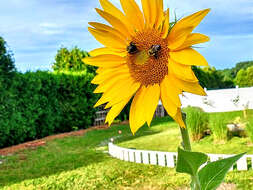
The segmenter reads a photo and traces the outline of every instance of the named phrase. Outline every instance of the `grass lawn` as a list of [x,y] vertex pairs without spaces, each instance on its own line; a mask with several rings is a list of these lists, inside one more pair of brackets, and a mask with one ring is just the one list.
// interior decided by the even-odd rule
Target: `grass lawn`
[[[106,130],[91,131],[80,137],[69,137],[48,142],[46,146],[37,148],[36,150],[26,150],[14,155],[6,157],[0,159],[5,161],[0,166],[0,189],[9,190],[46,190],[50,189],[63,190],[69,189],[74,190],[126,189],[149,190],[162,190],[166,189],[173,190],[188,186],[190,178],[186,175],[176,173],[174,169],[169,169],[165,167],[131,163],[122,161],[112,158],[105,152],[110,138],[114,137],[115,143],[121,146],[142,149],[169,151],[175,151],[180,143],[180,138],[178,126],[166,117],[153,121],[152,128],[144,127],[134,136],[131,135],[128,125],[121,125],[113,126]],[[193,143],[193,150],[209,153],[240,153],[245,151],[249,154],[253,154],[253,147],[249,145],[249,138],[241,138],[235,137],[227,142],[218,144],[213,144],[212,136],[208,136],[197,143]],[[248,190],[253,190],[253,170],[240,172],[238,171],[230,172],[226,178],[226,183],[233,183],[237,185],[237,189]],[[226,118],[232,119],[237,116],[242,114],[241,112],[225,113]],[[118,130],[122,130],[122,134],[118,134]]]

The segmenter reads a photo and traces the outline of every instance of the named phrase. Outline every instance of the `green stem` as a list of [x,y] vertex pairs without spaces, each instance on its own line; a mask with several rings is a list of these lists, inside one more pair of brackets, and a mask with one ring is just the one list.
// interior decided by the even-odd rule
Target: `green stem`
[[[191,147],[189,135],[187,127],[186,128],[182,127],[180,127],[181,134],[182,138],[182,145],[184,149],[184,150],[189,151],[191,151]],[[194,190],[201,190],[200,182],[198,176],[191,176],[192,182],[194,183],[193,188],[194,186]],[[184,113],[182,113],[183,120],[185,124],[186,127],[186,114]]]

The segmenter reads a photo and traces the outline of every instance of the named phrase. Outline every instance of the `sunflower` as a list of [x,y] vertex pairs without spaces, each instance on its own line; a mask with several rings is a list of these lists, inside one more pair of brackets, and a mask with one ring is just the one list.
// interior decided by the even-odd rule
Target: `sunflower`
[[82,60],[87,64],[98,67],[97,74],[91,83],[99,85],[93,93],[103,93],[102,97],[96,103],[95,107],[106,104],[105,109],[111,108],[106,117],[106,123],[111,124],[115,118],[122,110],[128,102],[132,99],[129,118],[130,122],[130,127],[133,134],[142,126],[146,123],[150,126],[157,105],[160,99],[167,112],[181,127],[186,127],[182,119],[180,96],[184,91],[200,95],[206,95],[193,72],[191,67],[192,65],[203,66],[207,66],[208,64],[204,57],[191,47],[192,45],[209,41],[208,37],[199,33],[191,33],[194,29],[208,13],[210,9],[203,10],[186,17],[174,23],[170,23],[169,18],[169,9],[163,11],[163,0],[141,0],[143,13],[134,0],[120,0],[124,13],[107,0],[99,0],[103,10],[96,9],[97,13],[109,23],[109,25],[95,22],[89,22],[89,31],[104,47],[96,49],[90,52],[91,57]]

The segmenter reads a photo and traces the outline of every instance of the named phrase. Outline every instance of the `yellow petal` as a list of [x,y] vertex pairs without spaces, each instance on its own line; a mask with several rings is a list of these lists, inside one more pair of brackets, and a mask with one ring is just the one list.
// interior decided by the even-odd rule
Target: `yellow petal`
[[170,59],[169,62],[168,66],[171,72],[172,70],[173,74],[182,80],[188,81],[191,82],[198,82],[198,80],[193,71],[192,70],[191,66],[187,65],[184,65],[176,62]]
[[148,26],[153,27],[155,26],[155,24],[156,20],[158,12],[157,14],[157,5],[156,0],[149,0],[150,6],[151,7],[150,11],[149,15],[150,13],[150,25]]
[[146,112],[145,107],[143,103],[143,100],[145,96],[146,88],[145,86],[142,86],[137,92],[132,102],[130,109],[130,113],[129,117],[130,123],[130,128],[133,134],[135,134],[137,130],[145,124],[146,120]]
[[106,118],[105,123],[108,123],[109,127],[111,125],[113,121],[119,114],[125,106],[129,101],[132,98],[130,97],[126,99],[121,101],[121,102],[113,106],[112,107],[108,113],[107,114]]
[[192,27],[176,29],[176,27],[173,27],[168,36],[168,47],[172,50],[176,49],[177,48],[183,44],[188,36],[191,32],[192,31]]
[[135,28],[136,29],[140,31],[144,28],[144,22],[143,15],[138,6],[134,0],[120,0],[122,7],[125,13],[127,18],[130,22]]
[[[161,100],[164,107],[169,115],[173,117],[174,116],[175,116],[177,111],[177,107],[173,101],[172,102],[171,97],[169,89],[166,87],[170,84],[166,84],[165,82],[162,82],[161,85]],[[178,98],[178,95],[177,96]]]
[[185,123],[182,118],[182,113],[180,108],[177,109],[177,114],[173,117],[172,118],[178,123],[181,128],[186,128],[186,127]]
[[118,36],[114,34],[107,31],[96,29],[89,27],[88,28],[89,32],[95,37],[97,41],[98,41],[102,44],[108,47],[110,47],[116,49],[125,50],[127,46],[126,42],[121,40]]
[[142,4],[142,7],[144,15],[145,21],[145,25],[149,26],[150,25],[151,17],[151,5],[149,0],[141,0]]
[[184,91],[199,95],[205,96],[206,94],[202,87],[200,86],[198,82],[189,82],[181,80],[171,74],[171,76],[170,74],[171,80],[175,86]]
[[155,0],[156,2],[157,15],[155,24],[155,28],[156,28],[158,29],[162,22],[163,18],[163,13],[164,15],[163,8],[163,0]]
[[176,27],[178,29],[188,27],[193,27],[193,30],[198,24],[199,26],[199,24],[205,16],[209,13],[210,9],[204,9],[206,10],[202,10],[186,17],[177,22],[175,26],[172,28]]
[[99,67],[115,67],[126,63],[126,59],[123,57],[115,55],[105,54],[104,55],[100,55],[93,57],[87,57],[82,60],[87,64]]
[[[128,83],[124,88],[124,86],[120,89],[117,90],[121,92],[115,93],[116,95],[116,97],[112,99],[108,102],[107,106],[110,107],[118,103],[129,96],[133,96],[133,95],[140,87],[140,83],[132,82],[134,83]],[[119,96],[120,94],[120,98]]]
[[96,8],[96,10],[100,16],[104,18],[106,20],[118,31],[123,35],[124,35],[125,38],[129,38],[130,36],[130,34],[127,28],[119,19],[112,15],[106,12]]
[[193,33],[189,35],[186,39],[184,43],[179,47],[176,49],[178,50],[190,47],[193,45],[201,43],[207,42],[211,39],[207,36],[199,33]]
[[206,66],[208,66],[208,64],[205,58],[199,53],[195,50],[191,48],[187,48],[179,51],[170,52],[170,58],[177,62],[181,64],[188,65]]
[[100,73],[105,69],[102,67],[98,68],[97,67],[96,73]]
[[148,86],[145,93],[144,98],[142,101],[143,106],[147,108],[145,108],[146,116],[146,120],[149,127],[150,125],[152,120],[159,101],[160,95],[160,86],[157,84],[149,86]]
[[168,36],[169,28],[169,9],[167,9],[165,16],[165,17],[162,29],[161,34],[162,32],[162,38],[166,38]]
[[117,18],[125,24],[128,29],[129,32],[133,32],[133,28],[131,24],[129,22],[124,14],[117,8],[111,3],[107,0],[100,0],[100,3],[103,9],[108,13],[112,15]]
[[94,90],[94,93],[100,93],[108,91],[113,91],[115,85],[116,86],[120,86],[122,82],[123,83],[127,83],[125,82],[131,80],[130,78],[129,80],[130,74],[128,73],[122,73],[121,75],[117,75],[117,73],[113,73],[109,76],[111,76],[111,78],[107,78],[106,80],[104,79],[102,83]]
[[119,38],[123,41],[126,41],[126,38],[122,33],[115,29],[107,25],[95,22],[89,22],[90,25],[95,28],[102,31],[106,31],[111,33]]
[[103,69],[103,71],[99,72],[93,79],[91,82],[91,83],[96,84],[100,84],[106,81],[107,80],[112,78],[113,76],[118,75],[129,73],[129,69],[127,65],[122,65],[118,67],[107,68],[109,69]]
[[[166,93],[166,97],[168,96],[171,101],[178,107],[181,107],[181,102],[179,97],[179,94],[183,93],[182,92],[182,90],[178,88],[178,87],[174,85],[173,80],[172,80],[170,75],[166,75],[164,79],[161,84],[161,89],[165,90],[165,88],[167,92]],[[165,95],[165,92],[164,93]]]
[[127,55],[127,51],[118,51],[110,48],[104,47],[100,48],[98,48],[93,50],[89,52],[90,56],[95,56],[107,54],[118,55],[122,57],[125,57]]
[[131,77],[127,77],[129,78],[122,79],[110,84],[109,88],[105,89],[107,90],[102,96],[99,100],[94,107],[96,107],[103,104],[107,102],[109,102],[107,106],[110,107],[131,96],[137,91],[140,86],[140,84],[135,82]]

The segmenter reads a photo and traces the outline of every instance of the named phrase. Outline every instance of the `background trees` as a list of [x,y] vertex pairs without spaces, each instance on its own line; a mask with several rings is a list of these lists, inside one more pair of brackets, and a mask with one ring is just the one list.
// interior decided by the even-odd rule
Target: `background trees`
[[246,69],[240,69],[235,79],[235,83],[240,87],[248,87],[253,86],[253,66],[251,66]]
[[52,67],[54,71],[83,71],[81,72],[86,71],[89,73],[94,73],[95,69],[95,68],[85,64],[82,60],[84,58],[89,56],[89,54],[85,51],[82,50],[77,47],[75,47],[72,49],[68,50],[67,48],[63,47],[58,50],[56,55],[55,58],[55,62],[54,62]]

